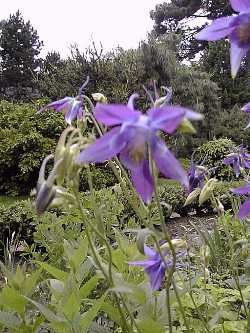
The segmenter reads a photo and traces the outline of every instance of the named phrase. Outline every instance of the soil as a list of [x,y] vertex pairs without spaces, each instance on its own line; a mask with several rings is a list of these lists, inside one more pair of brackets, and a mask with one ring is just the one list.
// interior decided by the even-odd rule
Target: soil
[[[200,236],[198,230],[204,231],[211,231],[217,218],[214,214],[209,216],[192,216],[178,217],[170,218],[167,225],[171,234],[172,238],[186,238],[190,245],[199,245],[202,241]],[[194,228],[197,227],[198,231]]]

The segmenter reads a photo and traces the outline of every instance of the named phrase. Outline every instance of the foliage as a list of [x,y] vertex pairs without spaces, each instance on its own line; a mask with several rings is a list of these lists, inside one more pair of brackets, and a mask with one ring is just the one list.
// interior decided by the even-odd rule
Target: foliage
[[[103,188],[110,187],[116,184],[117,180],[113,172],[108,165],[92,166],[91,169],[93,184],[93,185],[96,190],[100,190]],[[80,186],[80,191],[84,191],[84,192],[89,190],[88,180],[88,176],[86,170],[81,171]]]
[[229,139],[225,138],[221,138],[219,139],[214,139],[204,144],[198,148],[195,154],[195,159],[197,164],[202,164],[210,168],[216,167],[214,174],[220,179],[229,181],[234,179],[232,168],[226,166],[223,162],[223,160],[227,154],[231,153],[231,149],[236,146],[233,141]]
[[18,104],[5,101],[0,101],[0,137],[1,143],[0,152],[0,192],[6,194],[10,193],[15,194],[28,194],[35,187],[40,166],[43,158],[54,150],[56,144],[56,140],[65,126],[63,118],[60,114],[56,114],[48,111],[41,114],[35,114],[42,102],[41,101],[36,104]]
[[18,10],[17,12],[1,23],[0,48],[0,52],[2,72],[1,86],[4,87],[20,86],[25,87],[32,87],[32,78],[34,74],[41,62],[41,61],[38,57],[42,46],[42,42],[40,42],[37,32],[31,25],[30,21],[25,22],[20,12]]

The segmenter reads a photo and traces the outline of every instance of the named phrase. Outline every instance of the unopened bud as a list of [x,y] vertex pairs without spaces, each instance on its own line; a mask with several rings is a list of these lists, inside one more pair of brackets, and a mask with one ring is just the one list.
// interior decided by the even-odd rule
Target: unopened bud
[[94,100],[95,101],[100,103],[107,104],[107,97],[105,96],[101,93],[94,93],[93,92],[92,97]]
[[190,121],[186,118],[184,118],[181,123],[178,129],[179,132],[183,134],[195,134],[196,132],[196,130]]
[[[186,241],[182,239],[179,239],[175,238],[177,239],[172,239],[171,242],[174,248],[180,249],[181,248],[185,248],[187,247],[187,243]],[[169,249],[169,245],[168,242],[163,243],[160,247],[162,249]]]
[[164,96],[165,97],[161,97],[154,102],[154,107],[157,108],[155,107],[160,107],[165,104],[166,97]]
[[54,185],[50,186],[48,186],[47,182],[44,182],[41,186],[37,194],[37,196],[35,206],[38,213],[43,213],[49,206],[55,197],[56,195],[56,191]]
[[199,195],[200,195],[201,191],[201,189],[199,188],[194,189],[191,193],[190,193],[186,199],[184,206],[186,206],[194,202]]
[[201,205],[209,199],[210,199],[213,193],[213,191],[218,181],[216,178],[212,178],[208,180],[208,181],[205,185],[201,191],[199,198],[199,205]]

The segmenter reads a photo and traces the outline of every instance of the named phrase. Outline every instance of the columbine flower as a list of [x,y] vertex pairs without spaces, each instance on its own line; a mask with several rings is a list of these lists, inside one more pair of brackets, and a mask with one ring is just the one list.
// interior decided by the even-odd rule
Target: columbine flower
[[[248,197],[248,199],[242,204],[238,213],[238,218],[241,219],[245,218],[246,217],[250,214],[250,197]],[[250,182],[247,182],[247,184],[239,188],[233,189],[232,192],[239,195],[245,195],[250,193]]]
[[188,182],[186,174],[179,162],[169,150],[163,141],[157,135],[158,130],[162,130],[169,134],[173,133],[185,117],[192,119],[200,119],[201,115],[187,109],[180,107],[169,106],[150,109],[147,114],[142,114],[133,108],[133,99],[139,96],[135,94],[131,96],[128,105],[111,104],[107,105],[98,103],[94,114],[97,120],[108,126],[116,126],[101,138],[81,152],[77,159],[77,163],[83,163],[102,162],[113,158],[114,156],[119,155],[120,159],[124,166],[131,171],[132,181],[137,191],[145,202],[150,202],[153,191],[153,181],[149,165],[148,152],[148,147],[156,164],[162,174],[166,177],[178,180],[183,186],[188,186]]
[[[250,113],[250,102],[248,103],[247,104],[243,106],[242,111],[247,112],[245,113]],[[250,121],[246,127],[247,128],[249,128],[250,126]]]
[[235,77],[237,73],[240,66],[241,61],[250,49],[250,0],[230,0],[231,5],[234,10],[240,14],[233,16],[222,17],[217,19],[210,25],[197,34],[196,38],[200,40],[215,41],[223,38],[228,37],[231,43],[231,72],[233,77]]
[[242,167],[243,168],[245,168],[250,169],[250,154],[248,154],[246,148],[245,148],[241,146],[238,150],[226,156],[226,157],[223,162],[223,163],[227,165],[233,165],[233,167],[236,177],[237,177],[240,175]]
[[83,117],[83,111],[82,102],[81,98],[78,96],[74,98],[72,97],[66,97],[57,101],[51,103],[45,106],[41,109],[40,108],[39,113],[44,111],[47,109],[53,109],[58,112],[61,111],[63,112],[65,117],[65,121],[70,125],[75,118],[80,119]]
[[[153,291],[156,291],[160,289],[165,275],[166,270],[171,268],[173,263],[168,252],[169,251],[163,250],[164,260],[165,258],[165,264],[163,261],[160,254],[152,249],[145,245],[144,246],[144,252],[147,257],[148,255],[148,258],[144,260],[140,261],[135,261],[129,262],[129,265],[134,266],[139,266],[144,267],[145,271],[148,275],[150,280],[151,287]],[[184,251],[179,251],[181,252],[176,253],[177,258],[184,256]],[[180,263],[177,262],[176,267],[181,269],[184,265]]]
[[207,174],[208,174],[208,170],[204,167],[195,165],[195,164],[192,159],[190,165],[190,167],[188,173],[188,178],[189,184],[188,189],[188,193],[190,193],[197,188],[201,188],[200,189],[204,186],[204,180]]

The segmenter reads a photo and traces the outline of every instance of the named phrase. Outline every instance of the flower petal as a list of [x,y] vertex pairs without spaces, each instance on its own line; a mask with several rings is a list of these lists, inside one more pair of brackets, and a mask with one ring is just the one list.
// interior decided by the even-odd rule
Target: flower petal
[[165,144],[162,140],[158,139],[156,145],[152,149],[153,153],[153,157],[159,170],[163,173],[165,177],[173,179],[175,179],[181,183],[184,187],[188,188],[189,184],[187,175],[180,163],[165,145]]
[[223,17],[219,18],[212,22],[212,24],[208,26],[203,29],[198,33],[195,36],[196,39],[200,40],[215,41],[223,38],[228,36],[235,28],[236,27],[232,26],[234,19],[234,17],[233,16],[226,16],[228,17]]
[[169,134],[173,133],[180,124],[183,119],[185,116],[185,114],[188,110],[184,108],[177,106],[165,106],[167,107],[157,108],[151,109],[148,114],[149,118],[150,119],[152,123],[152,127],[156,129],[160,129],[164,131]]
[[70,126],[72,122],[77,116],[80,108],[81,108],[82,102],[80,101],[76,101],[76,99],[73,103],[73,104],[65,114],[65,120]]
[[244,195],[248,193],[250,193],[250,184],[247,184],[239,188],[232,189],[231,191],[235,194]]
[[66,97],[57,101],[52,102],[46,105],[37,112],[39,113],[45,111],[47,109],[56,109],[54,110],[59,111],[63,109],[67,103],[71,103],[72,102],[74,98],[70,97]]
[[250,102],[248,103],[242,107],[242,111],[247,112],[245,113],[250,113]]
[[231,74],[234,79],[240,67],[241,62],[247,52],[247,49],[240,48],[236,43],[232,41],[231,44],[230,54],[231,68]]
[[250,11],[250,0],[230,0],[231,5],[234,10],[234,11],[239,12],[245,12]]
[[149,247],[145,245],[144,246],[144,251],[145,255],[147,255],[149,257],[153,257],[157,255],[157,254],[154,250]]
[[126,121],[131,121],[135,120],[139,117],[140,113],[136,111],[125,105],[119,104],[102,104],[98,103],[96,106],[94,114],[95,118],[107,126],[112,126],[120,124]]
[[238,217],[239,219],[243,219],[249,215],[250,213],[250,198],[248,198],[242,205],[240,208],[239,212],[238,213]]
[[159,290],[162,284],[165,274],[165,270],[166,270],[162,264],[156,263],[158,264],[156,264],[145,269],[145,272],[149,275],[151,287],[153,291],[155,291]]
[[111,159],[120,152],[125,144],[125,142],[120,142],[120,145],[117,145],[115,141],[119,137],[120,127],[115,127],[98,139],[92,144],[91,144],[85,149],[81,151],[80,155],[76,158],[76,162],[79,163],[83,163],[102,162]]
[[135,94],[132,94],[129,98],[127,105],[127,107],[133,110],[135,110],[134,105],[134,100],[140,97],[139,96],[137,93],[133,93]]

